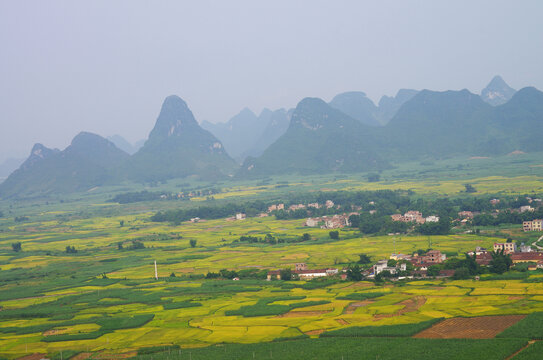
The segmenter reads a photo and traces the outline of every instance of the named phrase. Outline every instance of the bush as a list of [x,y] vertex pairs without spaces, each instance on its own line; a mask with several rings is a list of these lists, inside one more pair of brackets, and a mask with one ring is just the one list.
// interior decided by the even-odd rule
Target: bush
[[16,242],[11,244],[13,251],[18,252],[20,252],[22,250],[22,246],[21,242]]

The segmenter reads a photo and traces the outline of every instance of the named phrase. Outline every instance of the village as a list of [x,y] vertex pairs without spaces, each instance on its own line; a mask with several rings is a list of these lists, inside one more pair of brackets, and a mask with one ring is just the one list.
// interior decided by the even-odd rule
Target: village
[[[355,271],[360,271],[361,278],[368,279],[373,279],[386,277],[394,281],[408,279],[433,277],[434,278],[445,278],[458,276],[457,269],[446,266],[447,255],[438,250],[430,249],[426,251],[417,251],[410,255],[398,253],[392,253],[388,259],[381,259],[374,263],[369,262],[369,266],[361,267],[357,266]],[[506,259],[507,269],[516,267],[521,264],[526,264],[524,271],[534,271],[543,268],[543,247],[536,245],[527,245],[523,243],[519,245],[515,242],[509,240],[506,242],[494,243],[491,251],[481,247],[476,247],[474,251],[466,252],[466,258],[473,260],[478,266],[488,268],[492,266],[494,258],[501,257]],[[345,267],[341,269],[335,268],[309,269],[306,263],[296,263],[294,269],[274,270],[268,271],[267,280],[288,280],[292,279],[309,280],[328,277],[338,277],[343,280],[347,280],[352,269]],[[531,221],[523,221],[523,231],[543,232],[542,219],[535,219]],[[411,216],[420,221],[426,220],[417,212],[411,211],[399,221],[403,221]],[[475,276],[476,281],[480,276]],[[542,235],[539,240],[543,239]]]

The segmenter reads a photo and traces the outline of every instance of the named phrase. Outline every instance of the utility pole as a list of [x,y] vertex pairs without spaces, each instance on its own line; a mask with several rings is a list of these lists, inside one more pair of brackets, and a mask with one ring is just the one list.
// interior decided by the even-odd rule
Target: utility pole
[[155,279],[158,280],[157,264],[155,259],[154,263],[155,273]]

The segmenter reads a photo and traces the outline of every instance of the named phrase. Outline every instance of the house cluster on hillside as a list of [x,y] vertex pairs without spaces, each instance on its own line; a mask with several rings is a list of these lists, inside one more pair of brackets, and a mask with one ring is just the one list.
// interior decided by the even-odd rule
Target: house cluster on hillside
[[427,217],[423,217],[421,212],[417,211],[410,210],[404,214],[395,214],[391,215],[391,217],[393,221],[397,221],[409,223],[410,222],[414,222],[418,224],[423,224],[426,222],[438,222],[440,217],[433,215]]
[[278,204],[274,204],[268,207],[268,213],[279,210],[294,211],[304,209],[308,209],[312,208],[317,209],[324,208],[322,207],[329,209],[335,206],[334,202],[330,200],[327,200],[324,204],[320,204],[316,202],[315,203],[301,204],[296,204],[290,205],[287,209],[283,203]]
[[[291,274],[298,277],[303,280],[310,280],[314,278],[318,278],[323,277],[337,275],[339,272],[337,268],[315,269],[309,269],[305,263],[295,263],[295,269],[291,271]],[[267,281],[274,279],[281,280],[281,270],[270,270],[267,275]]]
[[349,222],[349,217],[353,215],[358,215],[358,213],[351,213],[345,214],[338,215],[317,217],[313,218],[309,218],[305,221],[303,225],[309,227],[318,227],[320,224],[320,228],[325,229],[334,229],[346,227],[351,225],[350,220]]

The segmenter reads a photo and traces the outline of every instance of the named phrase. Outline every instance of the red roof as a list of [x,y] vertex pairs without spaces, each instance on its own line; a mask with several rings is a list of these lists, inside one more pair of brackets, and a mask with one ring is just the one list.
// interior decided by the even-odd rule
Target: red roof
[[537,252],[529,252],[527,253],[516,253],[510,254],[512,260],[515,261],[536,261],[543,259],[543,253]]

